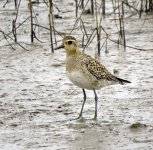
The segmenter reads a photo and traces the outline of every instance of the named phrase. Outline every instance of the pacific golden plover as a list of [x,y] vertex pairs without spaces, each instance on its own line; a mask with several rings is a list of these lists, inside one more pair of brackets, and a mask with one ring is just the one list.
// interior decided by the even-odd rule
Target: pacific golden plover
[[79,50],[79,47],[78,42],[75,37],[71,36],[66,36],[63,38],[62,45],[54,49],[65,48],[66,52],[66,72],[69,79],[76,85],[81,88],[82,88],[83,92],[84,98],[82,106],[78,119],[83,116],[82,115],[82,114],[85,102],[86,102],[86,94],[85,89],[92,90],[94,91],[95,99],[95,112],[94,119],[98,118],[97,117],[97,104],[98,98],[96,92],[96,90],[101,89],[101,88],[109,85],[118,84],[131,83],[131,82],[117,77],[112,74],[106,69],[104,65],[100,64],[97,60],[94,59],[90,56],[83,53]]

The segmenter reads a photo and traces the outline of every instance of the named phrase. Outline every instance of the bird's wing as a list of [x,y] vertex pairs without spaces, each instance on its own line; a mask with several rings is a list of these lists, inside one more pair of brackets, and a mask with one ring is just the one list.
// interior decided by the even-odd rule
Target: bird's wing
[[87,55],[86,56],[86,60],[85,58],[84,63],[87,69],[92,75],[96,77],[96,79],[101,80],[101,79],[105,79],[109,81],[118,81],[116,77],[110,73],[108,71],[105,67],[105,66],[99,63],[98,61]]

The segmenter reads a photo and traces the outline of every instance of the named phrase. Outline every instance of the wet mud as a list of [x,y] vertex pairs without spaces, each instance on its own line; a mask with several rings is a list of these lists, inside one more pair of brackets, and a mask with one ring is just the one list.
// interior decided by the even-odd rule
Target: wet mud
[[[72,120],[78,116],[80,111],[83,97],[82,90],[71,83],[66,76],[65,71],[65,53],[64,48],[52,54],[50,51],[49,31],[44,31],[40,29],[42,43],[35,41],[32,45],[30,42],[30,20],[17,30],[19,42],[29,50],[27,52],[17,45],[13,44],[16,50],[12,50],[5,40],[0,41],[0,149],[7,150],[20,150],[24,149],[32,150],[36,149],[41,150],[71,150],[73,149],[80,150],[149,150],[153,149],[153,58],[153,51],[140,51],[128,48],[124,51],[123,47],[118,48],[114,43],[109,42],[108,47],[109,53],[105,54],[105,48],[103,48],[99,59],[111,72],[115,71],[119,77],[130,80],[133,83],[125,85],[115,85],[107,87],[97,91],[99,97],[98,108],[98,121],[93,121],[94,111],[94,95],[92,91],[87,91],[87,100],[83,114],[84,119],[80,120]],[[139,19],[137,15],[128,19],[125,26],[127,43],[129,45],[140,47],[143,49],[148,49],[153,47],[153,33],[152,31],[153,17],[148,15],[142,30],[138,33],[145,19]],[[75,16],[74,8],[72,10],[73,2],[63,0],[62,2],[56,1],[63,13],[59,14],[63,17],[55,19],[56,28],[60,31],[69,32],[74,24]],[[10,2],[0,12],[0,19],[1,29],[5,32],[11,31],[11,20],[15,17],[12,2]],[[22,22],[29,14],[27,6],[27,2],[21,4],[18,21]],[[41,13],[44,8],[41,3],[39,10],[35,8],[38,12],[40,21],[43,17],[43,25],[47,26],[47,15]],[[94,42],[84,51],[94,57],[96,47]],[[92,21],[94,18],[90,15],[86,15],[87,25],[90,32],[94,26]],[[106,19],[106,27],[111,27],[114,25],[110,16]],[[79,30],[73,33],[79,41],[81,41],[79,35],[75,35]],[[5,2],[6,1],[2,0],[0,7]],[[115,33],[112,38],[117,38]],[[0,33],[0,39],[4,36]]]

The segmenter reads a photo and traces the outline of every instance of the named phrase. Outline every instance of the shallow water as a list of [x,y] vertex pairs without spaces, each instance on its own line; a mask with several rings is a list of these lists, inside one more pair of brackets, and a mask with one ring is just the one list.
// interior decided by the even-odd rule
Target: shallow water
[[[16,49],[15,51],[10,48],[5,40],[0,41],[0,132],[0,149],[6,150],[27,149],[31,150],[36,149],[44,150],[45,149],[51,149],[55,150],[59,149],[66,150],[76,149],[91,150],[95,149],[100,150],[123,150],[128,149],[141,150],[149,150],[153,149],[153,94],[153,73],[153,51],[140,51],[127,48],[125,52],[122,47],[118,48],[114,43],[108,41],[108,47],[109,53],[105,54],[105,48],[102,48],[100,60],[110,71],[117,70],[118,76],[131,81],[133,83],[122,86],[118,85],[110,86],[97,91],[99,97],[98,108],[98,121],[92,119],[94,115],[94,95],[92,91],[87,91],[88,100],[86,102],[83,115],[85,119],[81,121],[69,120],[78,116],[82,103],[82,90],[72,84],[65,75],[65,53],[64,49],[57,51],[53,54],[50,53],[50,48],[49,35],[48,31],[40,29],[40,39],[45,43],[40,43],[35,40],[34,44],[30,44],[30,20],[17,30],[19,42],[30,51],[25,51],[17,45],[13,45]],[[145,14],[141,20],[136,16],[128,19],[125,26],[127,43],[129,45],[146,49],[153,48],[152,38],[153,34],[152,29],[153,17],[148,15],[142,30],[139,34],[138,32],[144,22]],[[57,31],[62,31],[69,32],[73,25],[75,13],[73,8],[74,2],[62,0],[64,2],[56,1],[61,11],[62,19],[55,19],[56,27]],[[6,33],[11,31],[11,21],[15,18],[12,1],[5,8],[1,9],[0,14],[1,29]],[[42,25],[47,26],[47,9],[41,4],[35,11],[39,13],[38,22],[42,23]],[[27,2],[21,3],[20,15],[18,19],[18,23],[22,21],[29,16],[27,6]],[[92,22],[94,18],[87,14],[86,24],[91,32],[94,26]],[[92,49],[97,49],[94,42],[84,51],[94,57],[95,53]],[[110,16],[104,20],[105,27],[112,27],[114,23]],[[114,28],[111,36],[117,39],[117,35]],[[74,33],[81,33],[80,30],[75,30]],[[81,41],[80,36],[75,35],[78,40]],[[1,8],[5,1],[4,0],[0,4]],[[0,39],[4,36],[0,33]]]

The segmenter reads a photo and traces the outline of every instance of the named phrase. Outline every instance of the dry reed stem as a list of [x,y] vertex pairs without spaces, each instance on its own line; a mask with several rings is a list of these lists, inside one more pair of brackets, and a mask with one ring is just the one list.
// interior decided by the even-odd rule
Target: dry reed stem
[[33,17],[32,4],[32,0],[29,0],[29,7],[30,11],[31,23],[31,42],[33,43],[34,40],[33,35]]
[[49,23],[50,35],[51,48],[52,54],[54,52],[53,43],[53,32],[52,34],[53,28],[53,24],[52,20],[53,22],[52,16],[53,18],[53,9],[52,5],[53,7],[52,3],[53,5],[52,0],[47,1],[49,2],[49,14],[48,15],[49,19]]

